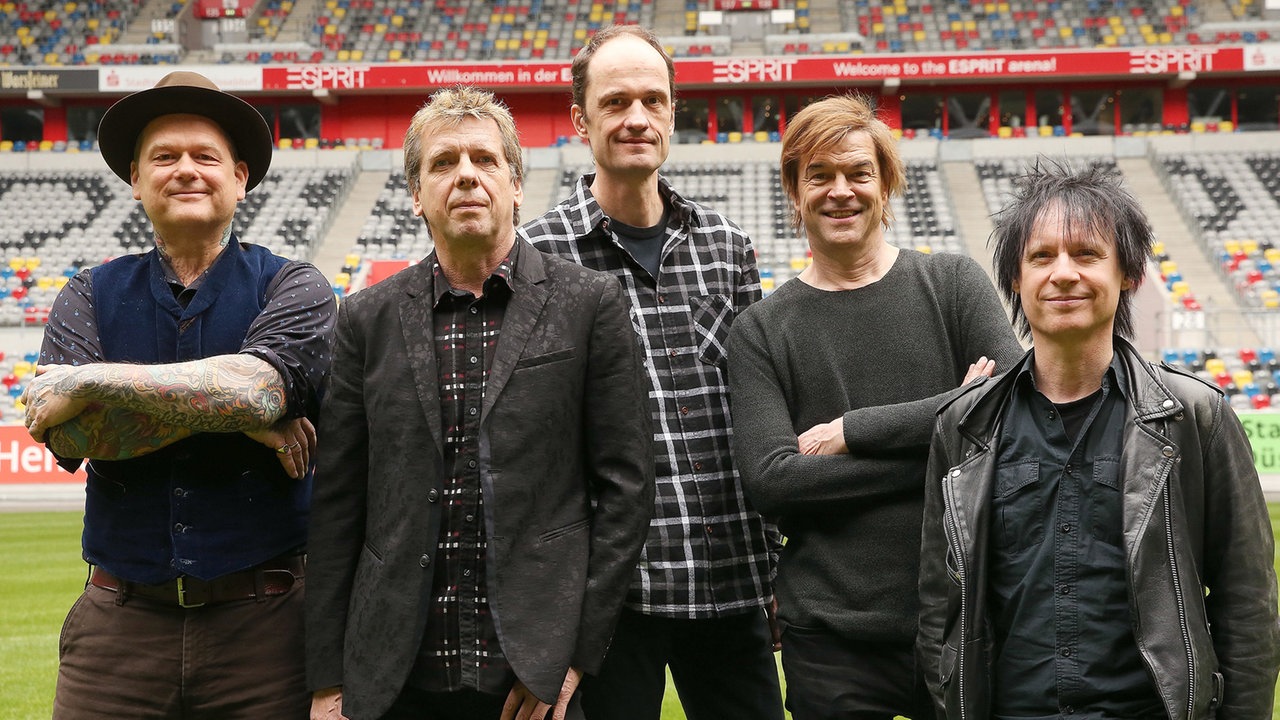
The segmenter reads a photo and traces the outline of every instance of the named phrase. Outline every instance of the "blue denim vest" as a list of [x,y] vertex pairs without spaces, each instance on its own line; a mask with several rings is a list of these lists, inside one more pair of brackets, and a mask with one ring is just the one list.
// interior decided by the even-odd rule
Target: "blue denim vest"
[[[153,585],[181,575],[210,579],[252,566],[304,545],[311,479],[293,480],[283,472],[273,451],[239,433],[200,433],[150,454],[124,461],[91,461],[88,465],[83,547],[85,560],[129,581]],[[238,352],[254,319],[264,309],[266,289],[278,271],[288,262],[257,245],[241,245],[232,236],[232,245],[220,255],[185,310],[177,301],[166,281],[157,251],[120,258],[92,270],[93,302],[105,358],[108,362],[154,364],[181,362]]]

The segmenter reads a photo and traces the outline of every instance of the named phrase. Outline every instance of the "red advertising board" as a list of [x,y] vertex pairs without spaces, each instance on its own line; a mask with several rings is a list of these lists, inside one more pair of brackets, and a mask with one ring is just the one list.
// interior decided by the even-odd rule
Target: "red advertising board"
[[43,444],[35,443],[22,425],[0,425],[0,483],[77,483],[82,484],[87,480],[83,467],[74,474],[67,472],[58,466],[54,457]]
[[[681,87],[711,87],[729,84],[763,86],[781,82],[823,85],[881,81],[892,78],[905,82],[1080,77],[1174,77],[1186,73],[1206,75],[1280,69],[1280,57],[1267,56],[1261,48],[1205,46],[1041,52],[981,52],[925,55],[893,54],[703,58],[676,59],[676,78]],[[431,63],[292,65],[262,67],[262,91],[334,90],[339,91],[431,89],[461,84],[503,89],[566,89],[572,81],[568,62],[478,63]]]

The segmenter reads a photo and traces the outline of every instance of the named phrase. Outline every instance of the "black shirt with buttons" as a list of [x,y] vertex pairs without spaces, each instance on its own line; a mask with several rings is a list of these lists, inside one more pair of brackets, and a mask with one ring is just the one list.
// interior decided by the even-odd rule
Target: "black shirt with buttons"
[[1113,360],[1097,392],[1071,403],[1056,406],[1035,388],[1032,353],[1024,360],[1003,417],[989,539],[991,616],[996,642],[992,657],[994,718],[1164,718],[1164,710],[1144,664],[1131,629],[1122,522],[1123,478],[1118,476],[1126,414],[1124,366]]
[[[501,649],[487,597],[484,507],[478,458],[480,415],[487,380],[512,287],[509,282],[523,242],[518,242],[485,282],[481,297],[451,287],[433,252],[425,261],[432,266],[433,325],[443,432],[444,487],[428,490],[428,503],[441,503],[441,525],[437,543],[428,615],[423,644],[409,682],[419,689],[434,692],[450,692],[464,689],[506,695],[515,678]],[[431,557],[422,555],[423,567],[430,566]]]

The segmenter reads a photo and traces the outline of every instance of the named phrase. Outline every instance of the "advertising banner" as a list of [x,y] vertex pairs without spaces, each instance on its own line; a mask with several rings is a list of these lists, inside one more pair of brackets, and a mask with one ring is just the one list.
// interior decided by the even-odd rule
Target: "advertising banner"
[[[755,86],[783,82],[822,85],[882,81],[886,79],[941,81],[1083,77],[1177,76],[1181,73],[1213,74],[1258,69],[1270,61],[1280,68],[1280,46],[1222,47],[1200,46],[1042,52],[981,52],[927,55],[891,54],[701,58],[676,58],[676,78],[681,87],[709,87],[728,84]],[[331,90],[430,90],[462,83],[494,89],[568,89],[572,79],[568,62],[490,63],[463,63],[329,64],[262,66],[261,89],[266,91]],[[1245,51],[1254,53],[1246,68]]]
[[22,425],[0,425],[0,484],[11,483],[29,484],[34,483],[77,483],[82,484],[87,480],[83,468],[72,474],[58,466],[54,457],[43,444],[35,443]]

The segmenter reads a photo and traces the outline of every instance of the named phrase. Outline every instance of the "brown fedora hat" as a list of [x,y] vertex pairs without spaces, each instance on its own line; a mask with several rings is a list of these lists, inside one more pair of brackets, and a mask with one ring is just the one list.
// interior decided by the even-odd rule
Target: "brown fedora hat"
[[136,92],[121,99],[112,105],[102,117],[98,131],[98,142],[102,156],[112,171],[127,182],[131,182],[131,167],[138,138],[145,127],[156,118],[170,114],[194,114],[206,117],[218,124],[234,145],[235,152],[248,166],[247,190],[254,188],[266,175],[272,158],[273,146],[271,131],[260,113],[243,100],[218,89],[214,83],[202,75],[188,71],[175,71],[164,76],[153,88]]

